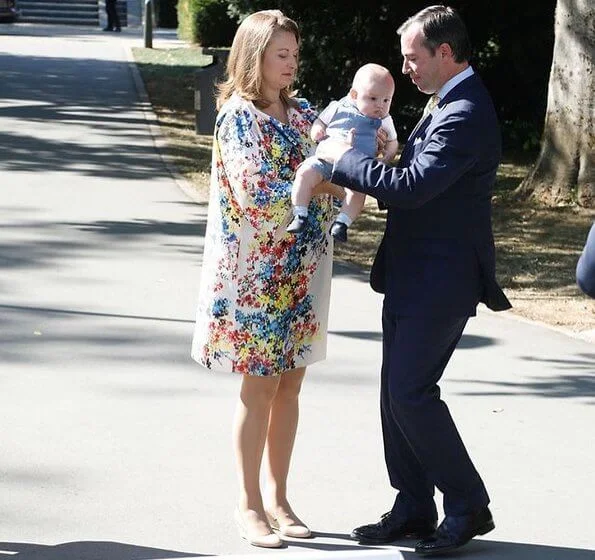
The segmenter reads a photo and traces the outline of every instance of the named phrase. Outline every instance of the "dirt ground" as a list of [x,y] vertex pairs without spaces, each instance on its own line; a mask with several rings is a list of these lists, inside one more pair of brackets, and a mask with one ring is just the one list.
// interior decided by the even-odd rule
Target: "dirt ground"
[[[506,313],[561,329],[595,341],[595,301],[581,293],[575,282],[575,267],[593,217],[593,213],[569,208],[561,209],[534,208],[530,206],[503,204],[494,204],[494,230],[497,254],[497,277],[514,308]],[[335,247],[336,257],[369,270],[384,227],[385,214],[377,210],[374,201],[367,201],[365,209],[351,227],[349,242]]]

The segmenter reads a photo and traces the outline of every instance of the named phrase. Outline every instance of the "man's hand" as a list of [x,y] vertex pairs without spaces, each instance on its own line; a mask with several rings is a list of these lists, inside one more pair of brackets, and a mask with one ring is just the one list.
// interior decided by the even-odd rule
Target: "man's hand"
[[330,194],[336,198],[342,201],[345,197],[346,193],[344,188],[334,184],[327,181],[322,181],[316,185],[313,189],[312,194],[314,196],[322,194]]
[[333,139],[326,139],[318,145],[316,152],[316,157],[333,164],[342,157],[342,155],[352,147],[354,131],[352,128],[348,133],[345,141]]

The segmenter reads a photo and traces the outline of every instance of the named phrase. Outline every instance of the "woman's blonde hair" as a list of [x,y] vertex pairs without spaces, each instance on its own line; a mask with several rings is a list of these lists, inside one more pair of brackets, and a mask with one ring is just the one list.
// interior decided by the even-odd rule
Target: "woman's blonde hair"
[[[262,63],[265,51],[272,37],[276,32],[285,31],[293,34],[299,44],[300,38],[297,24],[278,10],[263,10],[252,14],[243,20],[236,32],[231,48],[227,64],[226,80],[217,85],[217,108],[221,107],[231,96],[234,92],[243,98],[252,101],[258,108],[265,108],[271,103],[264,98],[262,90]],[[287,106],[295,103],[291,98],[296,94],[288,87],[281,90],[281,99]]]

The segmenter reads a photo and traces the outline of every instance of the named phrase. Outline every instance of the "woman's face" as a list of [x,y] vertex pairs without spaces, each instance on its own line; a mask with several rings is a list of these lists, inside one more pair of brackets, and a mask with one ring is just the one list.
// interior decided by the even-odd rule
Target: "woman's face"
[[298,55],[299,47],[294,33],[284,31],[275,32],[265,50],[262,63],[262,75],[263,85],[265,89],[279,91],[284,88],[291,86],[295,78],[298,66]]

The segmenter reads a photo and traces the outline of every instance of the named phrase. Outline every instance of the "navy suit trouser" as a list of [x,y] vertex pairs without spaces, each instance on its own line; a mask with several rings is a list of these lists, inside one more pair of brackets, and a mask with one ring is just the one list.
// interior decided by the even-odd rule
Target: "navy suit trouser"
[[441,399],[438,383],[467,323],[468,317],[403,317],[396,315],[385,298],[383,309],[383,359],[381,377],[381,414],[386,464],[391,485],[399,491],[393,511],[403,518],[423,517],[436,519],[437,514],[433,496],[435,487],[444,494],[444,511],[446,515],[466,515],[487,505],[489,501],[487,491],[466,450],[446,404]]

